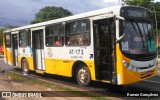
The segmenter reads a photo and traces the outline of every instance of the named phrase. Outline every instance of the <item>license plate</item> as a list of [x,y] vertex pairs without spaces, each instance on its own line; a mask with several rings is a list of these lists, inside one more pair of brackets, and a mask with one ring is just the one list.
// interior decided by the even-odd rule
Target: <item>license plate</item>
[[147,75],[151,75],[151,71],[147,71],[146,74]]

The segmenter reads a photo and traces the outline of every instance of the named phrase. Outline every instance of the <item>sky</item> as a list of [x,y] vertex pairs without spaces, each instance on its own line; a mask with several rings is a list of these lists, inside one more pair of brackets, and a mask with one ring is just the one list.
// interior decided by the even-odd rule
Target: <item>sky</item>
[[[62,8],[67,9],[70,11],[74,14],[77,14],[82,13],[99,9],[111,6],[114,6],[119,4],[119,0],[0,0],[0,27],[2,27],[7,25],[11,25],[22,26],[27,25],[34,19],[34,15],[41,9],[46,6],[51,6],[64,7]],[[159,1],[160,1],[160,0],[156,0]]]

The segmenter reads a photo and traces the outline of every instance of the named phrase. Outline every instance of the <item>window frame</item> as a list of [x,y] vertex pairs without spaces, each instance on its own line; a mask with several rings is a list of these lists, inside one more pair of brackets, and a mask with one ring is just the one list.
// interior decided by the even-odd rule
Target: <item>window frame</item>
[[[23,47],[32,46],[30,45],[32,44],[28,45],[29,40],[29,36],[28,38],[29,34],[28,30],[24,29],[25,30],[20,30],[18,34],[18,43],[19,47]],[[23,42],[22,45],[20,45],[20,41],[24,39],[22,38],[21,40],[20,38],[20,34],[22,34],[21,32],[25,32],[23,34],[26,34],[25,38],[26,38],[25,42],[26,40],[26,45],[23,45]],[[30,38],[30,40],[31,40],[31,39]],[[31,42],[30,41],[30,43],[31,43]]]
[[31,30],[29,28],[27,31],[27,36],[28,34],[27,38],[28,36],[27,44],[30,48],[32,44],[31,39],[32,41],[31,37],[32,38],[31,34]]
[[[60,23],[55,23],[45,26],[45,46],[48,47],[63,47],[64,45],[64,38],[65,28],[63,22],[58,22]],[[61,25],[63,29],[63,30],[62,34],[56,34],[49,36],[46,35],[48,34],[49,35],[51,34],[47,33],[47,28],[52,27],[57,25]],[[47,45],[47,38],[49,37],[53,39],[53,36],[55,40],[57,40],[56,39],[59,35],[61,38],[61,45],[58,45],[54,44],[57,42],[55,41],[55,43],[51,44],[53,45]],[[56,37],[56,38],[55,39],[55,37]]]
[[[12,41],[11,38],[11,33],[5,33],[5,45],[7,48],[11,48],[11,44],[12,46],[11,41]],[[7,42],[6,35],[9,35],[10,36],[9,40],[10,38],[10,41],[8,45]]]
[[[81,18],[83,19],[79,19],[67,21],[65,23],[65,36],[64,37],[65,39],[64,43],[65,41],[65,46],[68,47],[72,47],[85,46],[90,46],[91,42],[91,36],[90,31],[91,33],[91,29],[90,25],[91,27],[90,23],[90,19],[88,18]],[[82,20],[86,20],[86,23],[88,20],[88,31],[83,31],[85,32],[82,31],[81,33],[79,32],[67,34],[66,31],[66,24],[71,23],[78,21],[84,21]],[[67,39],[68,39],[67,35],[74,35],[79,34],[83,34],[84,33],[88,33],[89,34],[88,38],[89,36],[88,40],[88,44],[84,45],[85,44],[79,45],[68,45],[67,43]]]

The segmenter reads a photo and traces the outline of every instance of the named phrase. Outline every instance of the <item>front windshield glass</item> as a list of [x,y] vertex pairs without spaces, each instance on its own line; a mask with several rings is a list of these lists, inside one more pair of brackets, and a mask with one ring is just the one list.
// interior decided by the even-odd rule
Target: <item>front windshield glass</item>
[[131,21],[127,21],[125,22],[125,26],[124,33],[125,35],[121,42],[121,46],[122,50],[124,53],[133,54],[144,54],[156,52],[156,36],[153,30],[153,26],[151,22]]

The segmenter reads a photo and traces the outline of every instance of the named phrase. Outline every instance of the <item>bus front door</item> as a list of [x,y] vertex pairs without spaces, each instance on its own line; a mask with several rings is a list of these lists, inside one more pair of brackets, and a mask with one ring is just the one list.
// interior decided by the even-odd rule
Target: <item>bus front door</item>
[[18,66],[18,44],[17,33],[13,34],[12,35],[12,44],[13,58],[13,64],[14,66]]
[[44,59],[44,40],[43,33],[43,29],[39,29],[41,30],[36,30],[32,31],[32,40],[33,54],[33,58],[35,70],[45,70]]
[[110,82],[111,83],[115,82],[112,80],[117,80],[115,79],[114,78],[115,70],[115,66],[114,62],[115,58],[114,54],[115,50],[115,31],[114,18],[105,18],[107,19],[103,19],[95,20],[93,21],[94,41],[94,48],[95,56],[94,54],[95,60],[96,71],[97,79],[100,80],[105,80]]

